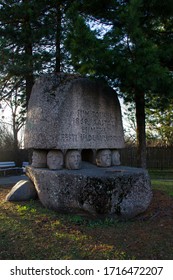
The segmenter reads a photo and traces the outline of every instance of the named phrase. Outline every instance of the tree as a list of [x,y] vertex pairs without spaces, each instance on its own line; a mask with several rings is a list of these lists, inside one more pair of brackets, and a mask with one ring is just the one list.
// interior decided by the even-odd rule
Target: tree
[[23,92],[26,96],[25,100],[27,105],[35,78],[39,74],[47,72],[58,72],[63,70],[64,53],[63,45],[65,22],[65,14],[72,1],[51,1],[43,0],[39,1],[31,0],[33,1],[25,0],[6,0],[1,2],[0,9],[0,57],[1,55],[0,76],[1,94],[3,98],[4,96],[2,89],[5,87],[9,80],[13,77],[22,79],[25,86],[25,91]]
[[147,134],[147,141],[153,145],[166,146],[173,146],[173,101],[170,100],[170,103],[164,109],[160,110],[157,106],[157,105],[152,107],[152,108],[147,106],[146,110],[146,114]]
[[[146,138],[147,146],[173,146],[173,101],[170,97],[169,104],[165,104],[161,108],[158,106],[159,100],[153,97],[152,99],[147,102],[145,110],[146,112]],[[136,130],[135,107],[134,103],[130,103],[127,107],[127,104],[123,112],[125,125],[125,138],[127,145],[136,145],[136,136],[135,138]]]
[[50,1],[44,0],[39,1],[19,0],[3,0],[0,5],[0,56],[1,60],[0,67],[0,101],[2,100],[8,104],[12,112],[12,125],[14,140],[14,145],[17,151],[18,144],[17,137],[20,130],[24,123],[27,106],[35,78],[39,75],[46,72],[59,72],[65,70],[68,66],[68,54],[64,48],[63,41],[66,34],[66,13],[73,1],[58,1],[54,0]]
[[126,145],[129,146],[136,146],[136,126],[135,109],[135,104],[133,103],[129,103],[131,104],[126,105],[122,113],[123,113],[124,132],[125,142]]
[[[71,58],[74,66],[77,71],[84,73],[84,70],[90,68],[90,74],[96,76],[103,77],[113,86],[119,88],[127,102],[135,102],[137,130],[138,160],[138,165],[145,168],[146,166],[146,140],[145,117],[145,106],[147,99],[153,96],[163,96],[162,101],[169,98],[172,93],[172,75],[170,71],[170,67],[173,56],[172,47],[172,27],[173,3],[170,1],[167,2],[151,0],[153,1],[132,0],[130,1],[108,1],[104,9],[99,9],[98,13],[96,7],[99,1],[92,1],[92,4],[87,1],[83,1],[84,5],[86,4],[87,10],[83,9],[77,18],[73,20],[73,29],[75,28],[74,36],[69,37],[71,41],[69,45],[71,49]],[[91,30],[90,24],[86,24],[88,13],[96,23],[104,23],[107,27],[107,32],[103,34]],[[79,45],[82,37],[89,38],[87,47],[84,54]],[[79,31],[84,24],[83,33]],[[93,52],[92,48],[93,44],[95,48]],[[165,49],[166,42],[168,47]]]
[[25,82],[27,102],[33,85],[33,50],[31,30],[31,11],[28,6],[29,2],[28,0],[24,0],[22,1],[3,1],[1,5],[0,16],[0,21],[1,25],[0,34],[2,38],[1,45],[1,57],[3,58],[2,62],[1,79],[1,84],[5,85],[4,84],[10,80],[12,76],[23,77]]
[[13,150],[13,136],[10,132],[6,127],[4,124],[0,123],[0,150],[2,151]]
[[[54,71],[58,72],[64,69],[64,62],[72,65],[80,73],[103,78],[112,86],[119,89],[128,102],[135,102],[136,109],[137,131],[139,162],[140,166],[146,167],[145,105],[150,97],[163,95],[162,101],[167,99],[172,91],[172,70],[173,52],[172,35],[173,25],[172,21],[173,9],[173,4],[171,0],[166,1],[146,0],[110,0],[54,1],[43,0],[39,1],[19,0],[3,0],[0,6],[0,53],[1,57],[0,74],[0,85],[3,90],[10,79],[21,80],[25,88],[24,93],[27,97],[22,99],[28,101],[35,76],[46,71]],[[64,46],[67,32],[69,36]],[[4,91],[0,91],[4,99]]]
[[25,124],[26,112],[24,105],[23,106],[24,102],[23,99],[24,95],[22,94],[22,90],[17,81],[11,80],[7,87],[5,91],[9,91],[11,88],[11,93],[7,92],[8,97],[3,99],[3,103],[7,105],[11,112],[11,123],[13,138],[13,145],[14,151],[16,151],[17,152],[19,148],[18,135],[21,129],[24,125]]

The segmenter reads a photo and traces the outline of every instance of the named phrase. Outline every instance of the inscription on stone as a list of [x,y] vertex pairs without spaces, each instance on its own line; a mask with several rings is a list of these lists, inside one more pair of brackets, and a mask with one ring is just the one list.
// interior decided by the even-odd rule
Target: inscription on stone
[[39,79],[34,86],[31,95],[28,108],[28,112],[25,136],[25,148],[44,149],[118,149],[124,147],[124,140],[121,113],[120,105],[115,91],[99,81],[92,81],[84,78],[68,79],[67,80],[65,74],[62,82],[58,75],[49,76],[49,78],[45,75]]

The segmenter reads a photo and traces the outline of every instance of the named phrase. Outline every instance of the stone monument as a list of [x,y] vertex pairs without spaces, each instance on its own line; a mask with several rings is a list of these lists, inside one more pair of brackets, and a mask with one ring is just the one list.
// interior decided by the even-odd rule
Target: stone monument
[[33,151],[32,160],[32,166],[38,168],[43,168],[47,166],[47,155],[46,151],[42,150],[35,150]]
[[47,154],[47,164],[48,168],[54,170],[58,169],[62,169],[64,164],[64,159],[63,159],[64,157],[62,151],[56,150],[50,150]]
[[60,74],[62,75],[46,75],[37,80],[33,88],[29,103],[25,136],[25,147],[29,148],[45,150],[56,149],[60,150],[65,149],[119,149],[124,147],[124,141],[123,130],[120,106],[116,93],[113,89],[98,81],[91,81],[87,79],[70,75]]
[[76,169],[80,169],[81,167],[81,155],[80,151],[76,150],[69,150],[66,155],[66,168],[69,169],[75,170]]
[[151,200],[152,195],[150,182],[148,174],[145,170],[120,166],[120,160],[119,149],[124,148],[124,139],[120,104],[115,91],[100,81],[96,80],[90,80],[76,75],[60,74],[53,74],[51,75],[44,75],[37,80],[33,88],[29,102],[25,135],[25,148],[33,149],[33,157],[31,165],[26,168],[26,172],[29,178],[34,182],[39,198],[43,205],[52,209],[70,211],[83,210],[94,214],[111,215],[117,215],[127,217],[132,217],[144,211],[148,206]]
[[99,150],[96,155],[96,162],[97,166],[103,167],[107,167],[111,166],[112,160],[111,151],[107,149],[102,149],[104,150]]

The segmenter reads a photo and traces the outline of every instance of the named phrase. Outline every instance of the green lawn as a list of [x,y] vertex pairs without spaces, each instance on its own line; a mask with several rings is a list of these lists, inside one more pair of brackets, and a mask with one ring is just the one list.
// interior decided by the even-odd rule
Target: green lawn
[[[10,188],[0,186],[0,259],[92,259],[173,259],[172,243],[173,229],[173,197],[173,172],[169,171],[156,171],[150,170],[151,180],[154,192],[153,200],[148,210],[140,216],[126,222],[108,219],[103,220],[77,215],[69,215],[55,212],[44,208],[38,200],[35,201],[15,203],[5,202],[4,199]],[[167,176],[164,180],[165,173]]]
[[152,179],[151,182],[152,182],[152,186],[153,190],[160,190],[166,192],[169,196],[173,197],[173,179],[172,181],[168,181],[160,180]]
[[153,170],[152,168],[150,171],[149,169],[149,172],[151,179],[160,179],[169,180],[173,180],[173,170],[171,169],[162,170],[156,169]]
[[167,195],[173,196],[173,170],[149,170],[149,172],[151,179],[152,186],[154,190],[160,190],[164,191],[169,194]]

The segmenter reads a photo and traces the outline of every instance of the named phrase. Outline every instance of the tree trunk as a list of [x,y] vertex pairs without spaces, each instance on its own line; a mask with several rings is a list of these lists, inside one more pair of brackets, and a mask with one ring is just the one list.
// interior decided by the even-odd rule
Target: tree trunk
[[16,115],[15,111],[12,115],[13,129],[13,139],[14,137],[13,141],[14,141],[13,143],[13,147],[14,159],[17,166],[19,166],[20,165],[19,152],[18,134],[18,130],[16,126]]
[[[26,105],[28,108],[28,104],[32,88],[34,83],[33,66],[33,54],[32,35],[32,31],[31,27],[30,16],[29,11],[27,12],[24,18],[24,23],[23,28],[25,35],[24,45],[25,53],[25,60],[27,71],[27,73],[25,73],[25,77],[26,85],[25,83],[26,93]],[[26,5],[26,10],[29,6],[29,0],[23,0],[23,1]]]
[[136,108],[136,114],[137,132],[137,161],[138,167],[146,168],[146,140],[145,121],[145,95],[144,93],[136,92],[135,98]]
[[[33,56],[32,43],[29,39],[28,42],[26,40],[25,45],[25,50],[26,60],[28,71],[29,72],[25,75],[26,85],[26,105],[28,108],[28,104],[32,89],[34,83],[33,66]],[[31,27],[29,21],[28,24],[28,28],[27,28],[29,35],[31,32]]]

